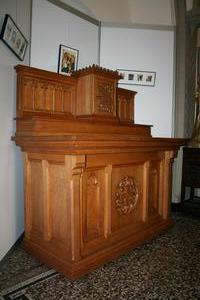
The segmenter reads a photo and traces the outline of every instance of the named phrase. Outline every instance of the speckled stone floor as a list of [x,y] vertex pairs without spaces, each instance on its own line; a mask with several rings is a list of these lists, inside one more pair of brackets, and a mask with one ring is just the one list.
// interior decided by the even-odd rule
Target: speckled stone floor
[[[31,299],[83,299],[88,300],[93,299],[132,299],[136,300],[145,299],[166,299],[195,300],[200,299],[200,219],[181,215],[177,213],[174,216],[176,222],[174,227],[150,242],[129,252],[118,259],[105,265],[76,281],[71,281],[62,275],[49,268],[25,252],[20,245],[7,257],[0,271],[0,299],[16,299],[20,300]],[[40,276],[45,276],[41,280]]]

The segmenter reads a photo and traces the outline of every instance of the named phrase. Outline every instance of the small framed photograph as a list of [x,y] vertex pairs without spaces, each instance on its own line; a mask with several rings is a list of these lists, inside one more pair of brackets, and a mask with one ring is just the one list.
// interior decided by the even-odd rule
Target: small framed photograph
[[17,26],[13,20],[10,15],[6,14],[5,17],[3,24],[2,29],[0,36],[0,38],[10,49],[21,61],[23,61],[27,49],[28,43],[27,39],[25,37]]
[[127,70],[121,69],[117,69],[118,72],[121,78],[118,83],[120,84],[124,84],[129,85],[129,84],[136,85],[151,86],[155,86],[156,72],[144,71]]
[[59,50],[58,68],[58,72],[59,74],[68,75],[68,76],[71,75],[72,72],[77,70],[79,50],[63,45],[60,45]]

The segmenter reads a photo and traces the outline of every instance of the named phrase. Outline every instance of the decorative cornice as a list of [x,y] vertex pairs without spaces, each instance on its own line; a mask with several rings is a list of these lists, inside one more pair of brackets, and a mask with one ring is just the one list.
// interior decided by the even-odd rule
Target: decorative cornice
[[117,71],[115,71],[101,67],[98,65],[94,64],[87,67],[80,69],[77,71],[73,72],[71,76],[74,77],[79,77],[84,76],[90,74],[100,74],[106,76],[112,77],[113,78],[120,79],[121,77]]

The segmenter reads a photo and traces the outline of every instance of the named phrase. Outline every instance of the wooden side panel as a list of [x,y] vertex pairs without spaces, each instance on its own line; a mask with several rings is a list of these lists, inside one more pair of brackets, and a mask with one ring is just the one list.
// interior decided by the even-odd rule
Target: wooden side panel
[[120,120],[120,121],[125,122],[134,122],[134,99],[136,92],[120,88],[117,88],[117,113]]
[[27,186],[25,190],[26,208],[26,230],[25,232],[26,238],[46,249],[54,255],[59,255],[63,260],[68,261],[72,257],[71,240],[71,234],[70,230],[71,226],[71,212],[70,208],[71,198],[71,188],[65,163],[65,155],[51,155],[31,153],[26,155],[25,164],[25,181]]

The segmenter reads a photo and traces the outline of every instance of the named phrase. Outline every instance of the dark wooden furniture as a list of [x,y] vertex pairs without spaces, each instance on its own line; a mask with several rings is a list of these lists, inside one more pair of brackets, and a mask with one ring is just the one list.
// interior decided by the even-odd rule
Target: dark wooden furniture
[[25,229],[24,248],[36,255],[43,261],[61,271],[70,278],[75,278],[122,254],[129,249],[146,241],[170,226],[171,174],[173,158],[176,156],[178,148],[185,143],[185,139],[151,138],[151,126],[134,124],[134,92],[116,88],[119,73],[93,66],[82,70],[69,77],[54,73],[23,66],[17,66],[17,106],[16,133],[13,139],[21,148],[24,156],[25,220]]
[[[183,150],[183,158],[182,179],[182,184],[181,195],[182,207],[183,205],[185,200],[188,200],[192,202],[199,197],[194,197],[194,192],[195,188],[200,188],[200,148],[184,147]],[[190,187],[190,194],[189,199],[185,199],[185,195],[186,187]],[[200,199],[199,201],[199,206],[200,204]],[[189,202],[186,203],[189,204]]]

